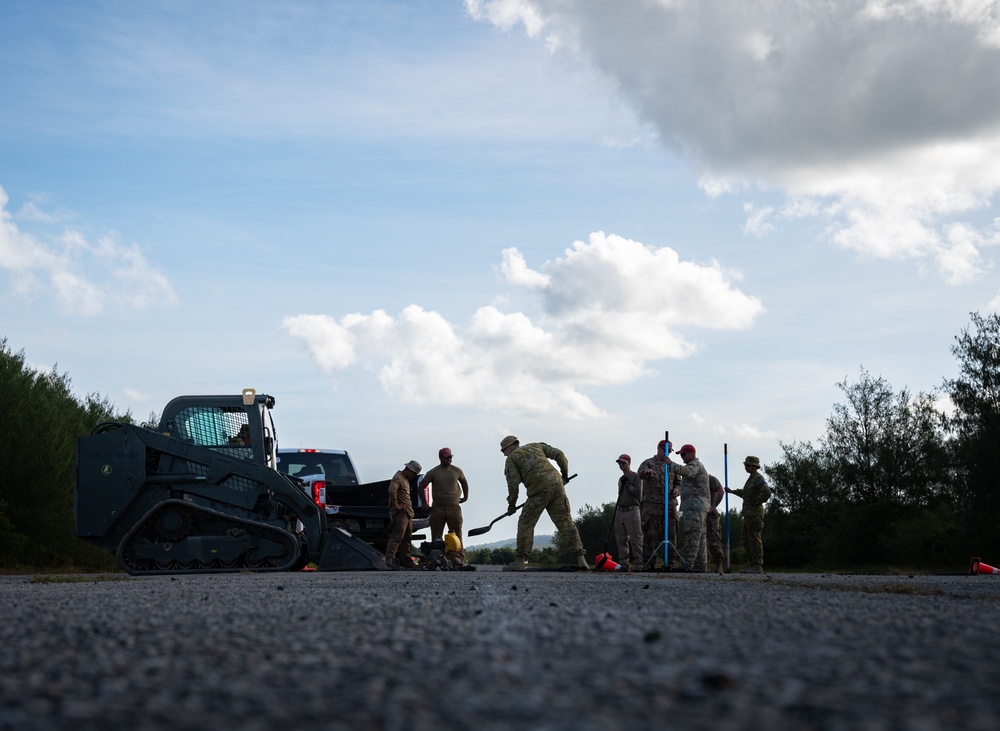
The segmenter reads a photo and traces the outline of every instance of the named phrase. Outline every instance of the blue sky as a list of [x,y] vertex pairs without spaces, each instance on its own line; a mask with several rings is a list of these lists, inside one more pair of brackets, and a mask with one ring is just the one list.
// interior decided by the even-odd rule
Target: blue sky
[[[933,390],[956,371],[949,347],[972,313],[1000,308],[996,260],[1000,179],[1000,2],[864,0],[840,3],[701,0],[365,2],[15,3],[0,8],[0,331],[34,366],[68,372],[78,393],[100,393],[141,419],[181,393],[237,392],[247,385],[274,395],[281,446],[347,448],[368,480],[384,479],[413,457],[429,468],[446,445],[471,479],[466,526],[484,525],[506,507],[499,439],[507,433],[560,446],[580,476],[569,490],[573,509],[614,500],[619,452],[645,459],[663,433],[695,445],[710,470],[723,476],[723,445],[729,445],[729,484],[742,484],[741,457],[779,458],[779,442],[816,440],[840,393],[836,384],[866,370],[912,392]],[[489,540],[513,536],[513,520],[495,525]]]

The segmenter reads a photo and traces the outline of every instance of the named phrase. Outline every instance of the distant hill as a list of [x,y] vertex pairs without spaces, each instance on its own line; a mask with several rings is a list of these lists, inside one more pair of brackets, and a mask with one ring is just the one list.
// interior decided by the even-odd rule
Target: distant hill
[[[508,548],[512,548],[516,546],[516,540],[514,538],[490,543],[470,545],[465,546],[466,550],[481,549]],[[543,549],[552,545],[553,539],[553,535],[535,535],[533,549]]]

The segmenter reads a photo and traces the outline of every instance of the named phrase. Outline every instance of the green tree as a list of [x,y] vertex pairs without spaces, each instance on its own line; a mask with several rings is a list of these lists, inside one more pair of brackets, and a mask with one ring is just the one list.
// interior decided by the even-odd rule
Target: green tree
[[778,442],[783,456],[781,460],[766,466],[767,479],[772,490],[772,497],[768,504],[769,509],[776,506],[793,513],[798,513],[811,505],[837,499],[836,472],[828,460],[825,452],[816,448],[810,443],[795,442],[788,444]]
[[1000,358],[1000,314],[994,313],[985,317],[972,312],[970,325],[956,338],[952,350],[958,362],[959,376],[945,380],[945,388],[954,406],[954,412],[949,421],[955,438],[952,444],[958,495],[967,517],[970,550],[983,552],[1000,544],[1000,493],[995,483],[1000,470]]
[[89,433],[98,422],[109,420],[130,421],[130,414],[115,416],[113,407],[107,400],[93,394],[79,400],[70,392],[70,379],[55,368],[50,372],[41,372],[28,366],[23,352],[13,353],[4,339],[0,339],[0,393],[4,394],[5,418],[0,420],[0,444],[6,445],[4,459],[0,461],[0,562],[6,565],[25,563],[40,566],[56,566],[76,563],[105,564],[105,554],[73,536],[73,491],[75,475],[75,444],[77,438]]
[[824,455],[820,464],[836,473],[833,498],[845,497],[850,501],[870,503],[879,502],[925,505],[931,496],[940,492],[946,480],[947,464],[943,416],[935,409],[933,396],[926,394],[911,395],[905,388],[896,393],[883,377],[874,378],[863,368],[859,380],[851,385],[846,379],[838,385],[846,398],[846,403],[834,405],[833,415],[827,420],[827,431],[821,442]]

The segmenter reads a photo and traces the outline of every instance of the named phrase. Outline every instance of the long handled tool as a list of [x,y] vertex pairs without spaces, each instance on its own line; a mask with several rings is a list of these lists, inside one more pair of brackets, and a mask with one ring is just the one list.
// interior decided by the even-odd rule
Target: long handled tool
[[[481,535],[487,533],[495,523],[513,514],[514,513],[505,513],[492,521],[489,525],[482,527],[472,529],[468,531],[467,536],[470,537]],[[566,479],[565,484],[577,476],[577,472]],[[514,512],[516,512],[526,504],[524,503],[515,507]]]
[[[508,512],[504,514],[491,521],[489,525],[469,530],[467,534],[470,537],[481,535],[487,533],[495,523],[509,516]],[[516,506],[514,512],[516,512],[522,508],[525,503]]]
[[727,571],[731,569],[730,556],[730,524],[728,498],[729,494],[728,475],[728,444],[724,443],[724,473],[726,528],[726,567]]

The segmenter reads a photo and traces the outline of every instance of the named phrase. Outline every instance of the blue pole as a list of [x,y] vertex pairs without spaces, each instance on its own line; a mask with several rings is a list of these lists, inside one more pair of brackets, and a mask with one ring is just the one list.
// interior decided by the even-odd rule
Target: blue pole
[[725,497],[726,525],[726,569],[730,570],[730,525],[729,521],[728,492],[728,446],[726,442],[724,445],[724,487],[726,488]]
[[670,480],[670,467],[669,452],[670,448],[669,431],[665,431],[665,452],[667,459],[664,464],[664,489],[665,493],[664,510],[664,568],[669,567],[669,522]]

